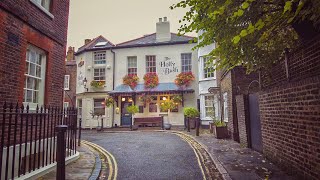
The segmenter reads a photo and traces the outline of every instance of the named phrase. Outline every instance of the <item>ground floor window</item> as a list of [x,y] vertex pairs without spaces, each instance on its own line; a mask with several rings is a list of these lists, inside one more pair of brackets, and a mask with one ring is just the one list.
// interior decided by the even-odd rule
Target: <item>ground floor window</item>
[[77,105],[78,109],[78,114],[80,118],[82,115],[82,99],[78,99]]
[[228,95],[226,91],[224,94],[223,92],[223,105],[224,119],[225,122],[228,122]]
[[105,115],[105,110],[104,103],[105,99],[94,99],[94,112],[93,110],[94,115],[98,116]]
[[149,112],[152,113],[156,113],[157,111],[157,96],[151,96],[152,100],[149,104]]
[[206,117],[209,117],[210,118],[215,116],[214,98],[214,96],[212,95],[208,95],[204,96],[204,111],[205,109],[204,114],[205,112],[204,116]]

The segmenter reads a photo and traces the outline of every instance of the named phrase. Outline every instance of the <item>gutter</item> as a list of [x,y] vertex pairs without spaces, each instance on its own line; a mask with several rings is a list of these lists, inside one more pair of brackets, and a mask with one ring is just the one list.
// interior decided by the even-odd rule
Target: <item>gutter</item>
[[[116,68],[115,63],[116,57],[115,53],[111,47],[110,51],[112,52],[113,56],[113,83],[112,90],[116,89],[115,88],[115,66]],[[112,110],[113,108],[112,116],[113,114],[112,119],[112,126],[111,127],[115,126],[114,125],[114,121],[115,113],[114,115],[115,109],[114,104]]]

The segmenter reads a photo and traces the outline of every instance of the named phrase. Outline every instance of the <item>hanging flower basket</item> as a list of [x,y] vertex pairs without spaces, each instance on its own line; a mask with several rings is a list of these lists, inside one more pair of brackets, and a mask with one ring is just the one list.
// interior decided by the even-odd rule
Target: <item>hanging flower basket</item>
[[136,75],[125,75],[127,76],[123,77],[123,84],[129,85],[132,89],[135,88],[139,80],[139,77]]
[[139,97],[139,101],[144,104],[145,107],[147,102],[148,103],[149,103],[153,101],[154,100],[152,96],[144,94],[143,94]]
[[115,102],[115,101],[112,97],[108,97],[105,102],[106,107],[111,107]]
[[159,79],[157,74],[155,73],[147,73],[146,75],[145,73],[143,80],[144,78],[144,84],[146,88],[152,88],[156,87],[159,83]]
[[174,95],[176,96],[173,96],[171,100],[176,104],[181,104],[182,102],[182,96],[178,95]]
[[195,80],[195,77],[192,72],[183,72],[177,75],[175,80],[175,84],[179,86],[188,86],[192,83],[191,82]]
[[105,81],[97,81],[93,80],[95,81],[91,81],[90,85],[92,86],[90,87],[99,88],[103,88],[105,85]]

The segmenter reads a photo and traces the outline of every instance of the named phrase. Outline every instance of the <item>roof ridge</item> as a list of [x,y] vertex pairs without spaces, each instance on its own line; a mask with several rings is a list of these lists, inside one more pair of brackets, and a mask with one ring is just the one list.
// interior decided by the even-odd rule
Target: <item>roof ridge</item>
[[137,40],[150,36],[154,35],[155,34],[157,33],[153,33],[151,34],[143,35],[143,36],[130,40],[120,43],[115,46],[117,46],[127,43]]
[[177,33],[172,33],[170,34],[174,34],[178,36],[183,37],[195,38],[196,37],[185,35],[180,35]]

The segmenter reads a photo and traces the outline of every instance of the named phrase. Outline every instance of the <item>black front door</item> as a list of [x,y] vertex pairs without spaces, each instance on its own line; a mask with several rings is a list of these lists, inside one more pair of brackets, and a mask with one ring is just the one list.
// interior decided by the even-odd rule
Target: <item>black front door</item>
[[262,152],[262,141],[261,126],[259,108],[259,103],[258,94],[249,94],[249,111],[250,125],[251,143],[251,148],[257,151]]
[[121,126],[130,126],[131,124],[132,118],[132,114],[128,113],[127,111],[127,107],[132,105],[132,102],[122,102],[121,105]]

